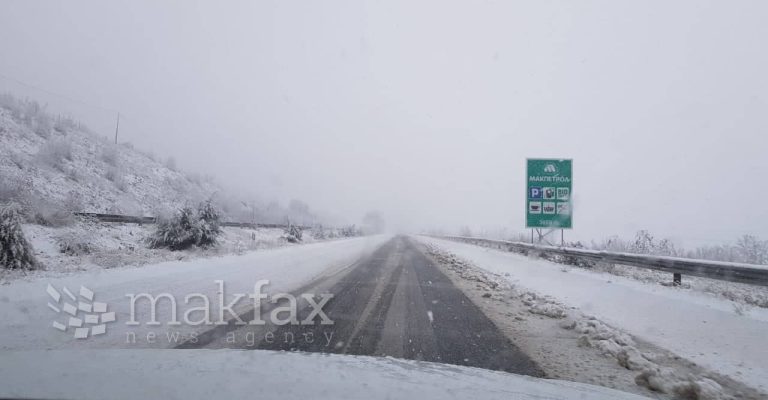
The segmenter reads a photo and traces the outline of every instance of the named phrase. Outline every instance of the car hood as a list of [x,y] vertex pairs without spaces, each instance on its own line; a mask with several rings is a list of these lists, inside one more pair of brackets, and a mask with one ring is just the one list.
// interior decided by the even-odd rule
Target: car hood
[[543,379],[475,368],[381,357],[276,352],[259,350],[62,350],[1,352],[0,361],[0,398],[144,399],[149,398],[209,399],[222,398],[270,398],[293,399],[319,398],[348,399],[418,398],[422,400],[458,398],[487,399],[639,399],[643,397],[601,387],[557,380]]

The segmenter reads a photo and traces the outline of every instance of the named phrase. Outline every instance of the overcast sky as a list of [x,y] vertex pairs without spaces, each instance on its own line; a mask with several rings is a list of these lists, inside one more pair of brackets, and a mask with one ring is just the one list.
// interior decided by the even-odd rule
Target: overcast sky
[[[114,109],[124,113],[121,139],[162,156],[174,156],[184,169],[213,174],[226,184],[267,199],[302,199],[316,209],[358,220],[368,209],[379,209],[392,227],[403,229],[472,226],[524,231],[525,157],[573,158],[574,166],[574,227],[565,238],[590,239],[647,229],[685,245],[729,241],[746,232],[768,237],[768,72],[768,1],[378,1],[51,1],[0,1],[0,74],[103,107],[80,105],[36,93],[45,102],[65,108],[107,136],[114,131]],[[24,89],[0,76],[0,88],[15,91]]]

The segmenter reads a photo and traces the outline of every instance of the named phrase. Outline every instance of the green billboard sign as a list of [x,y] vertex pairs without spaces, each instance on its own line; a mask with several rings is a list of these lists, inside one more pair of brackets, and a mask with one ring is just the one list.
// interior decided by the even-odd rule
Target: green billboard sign
[[554,159],[527,159],[526,187],[526,228],[546,228],[559,229],[572,228],[572,160]]

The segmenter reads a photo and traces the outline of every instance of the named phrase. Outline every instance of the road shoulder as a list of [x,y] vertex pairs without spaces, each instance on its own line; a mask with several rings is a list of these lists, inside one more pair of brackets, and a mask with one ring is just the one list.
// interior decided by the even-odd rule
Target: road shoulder
[[[567,308],[549,298],[513,285],[504,277],[480,269],[468,262],[431,244],[416,240],[421,250],[430,257],[453,283],[490,318],[509,339],[545,370],[547,377],[602,386],[655,398],[675,398],[686,394],[691,398],[722,398],[727,395],[742,398],[760,398],[760,393],[726,377],[705,371],[700,367],[665,350],[639,340],[606,325],[600,321],[573,308]],[[646,370],[658,370],[660,374],[655,376],[649,375]],[[673,381],[672,376],[685,378]]]

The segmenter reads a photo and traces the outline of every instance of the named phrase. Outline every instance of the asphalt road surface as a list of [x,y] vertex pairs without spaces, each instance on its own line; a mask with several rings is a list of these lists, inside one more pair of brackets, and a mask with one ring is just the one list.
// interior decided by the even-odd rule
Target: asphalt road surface
[[[374,252],[343,271],[309,285],[294,293],[332,293],[334,297],[321,308],[332,321],[333,325],[321,325],[321,318],[316,316],[312,325],[273,325],[269,323],[268,313],[284,303],[269,307],[262,305],[260,312],[267,324],[263,326],[241,325],[222,326],[201,335],[197,343],[185,343],[180,348],[235,348],[317,352],[382,356],[455,364],[543,377],[541,369],[502,334],[499,330],[438,268],[432,259],[425,255],[411,239],[397,235]],[[303,320],[314,309],[305,303],[299,303],[298,320]],[[252,309],[249,315],[242,315],[243,320],[250,321],[254,313]]]

